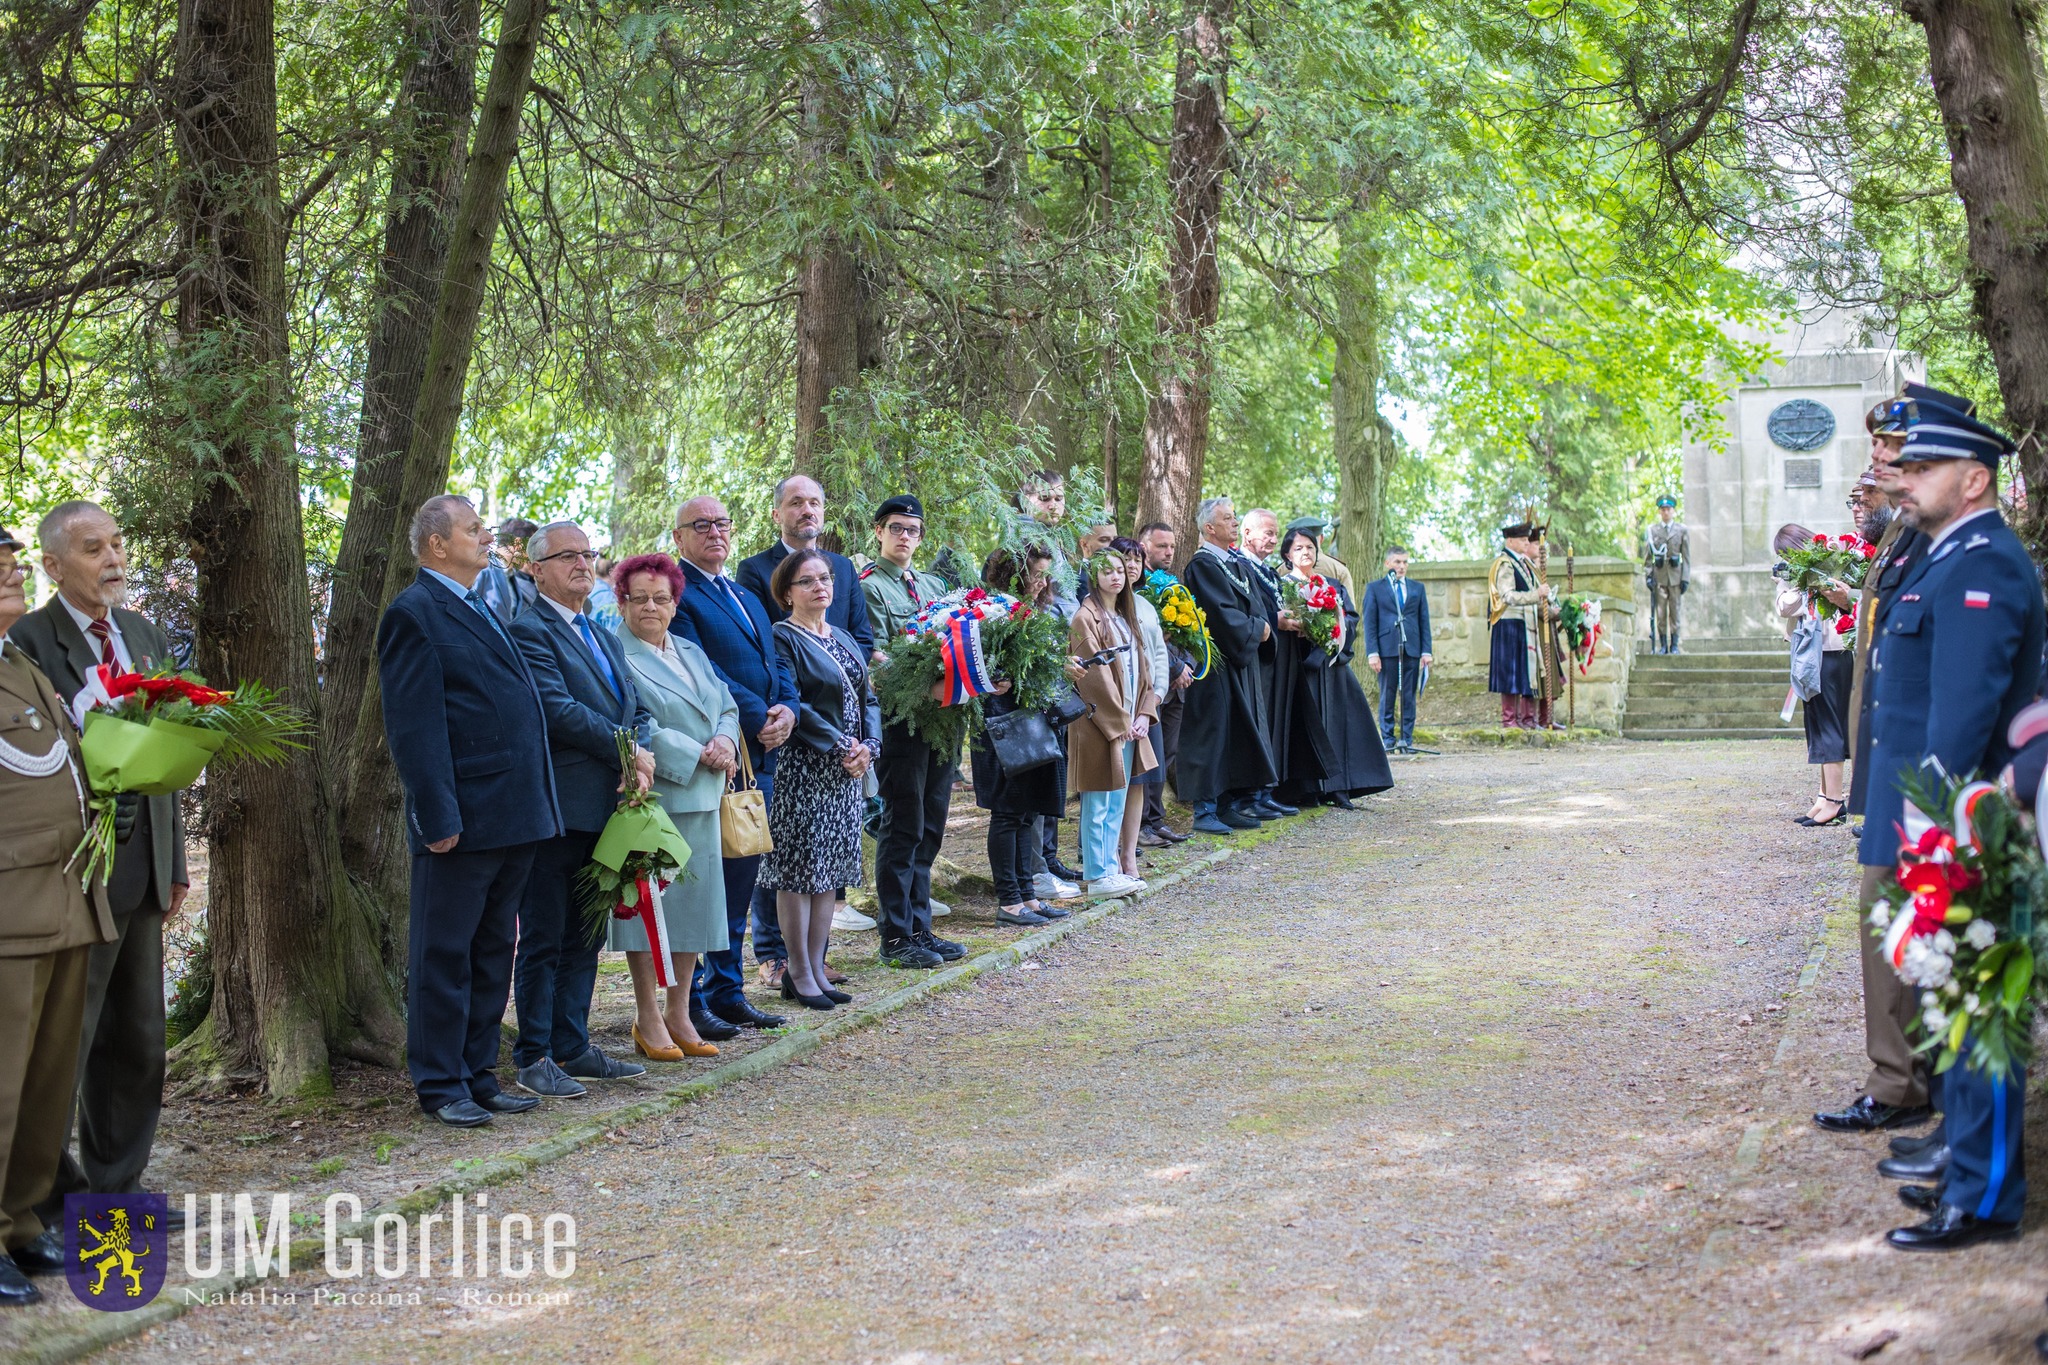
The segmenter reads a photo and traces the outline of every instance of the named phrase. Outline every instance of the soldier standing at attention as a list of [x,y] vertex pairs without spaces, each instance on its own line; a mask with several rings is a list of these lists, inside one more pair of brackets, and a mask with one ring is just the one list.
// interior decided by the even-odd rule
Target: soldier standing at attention
[[[950,908],[931,900],[931,869],[943,841],[956,770],[957,754],[937,750],[899,723],[887,724],[875,773],[881,809],[877,838],[876,881],[881,960],[892,966],[927,969],[965,956],[964,947],[934,935],[931,916],[949,914]],[[906,494],[889,498],[878,507],[874,521],[880,557],[859,573],[875,635],[874,662],[887,660],[881,644],[898,635],[921,609],[949,589],[932,573],[916,571],[910,563],[924,536],[923,508],[917,497]]]
[[66,863],[84,835],[85,791],[79,741],[53,684],[5,634],[27,613],[18,539],[0,527],[0,843],[11,855],[0,877],[0,1115],[0,1307],[33,1304],[42,1297],[26,1274],[60,1272],[66,1263],[61,1228],[45,1227],[34,1209],[52,1189],[68,1134],[85,1005],[90,949],[115,937],[103,879],[87,895]]
[[1657,519],[1645,531],[1643,561],[1653,606],[1653,652],[1674,654],[1679,651],[1679,626],[1680,600],[1689,585],[1689,548],[1687,527],[1675,519],[1676,500],[1668,494],[1657,499]]

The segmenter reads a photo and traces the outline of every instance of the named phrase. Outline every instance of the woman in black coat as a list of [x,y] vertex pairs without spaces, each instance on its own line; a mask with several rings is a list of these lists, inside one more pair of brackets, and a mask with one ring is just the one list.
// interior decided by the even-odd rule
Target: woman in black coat
[[[1037,846],[1039,817],[1058,819],[1064,811],[1064,764],[1048,763],[1020,773],[1005,773],[983,731],[976,729],[971,746],[971,768],[976,804],[990,812],[987,849],[999,906],[998,923],[1022,926],[1042,925],[1069,913],[1032,896],[1032,852]],[[1020,553],[997,549],[984,564],[983,581],[988,590],[1013,595],[1038,610],[1051,601],[1050,553],[1033,544]],[[993,716],[1013,713],[1018,707],[1008,694],[993,694],[982,697],[983,713]]]
[[[1333,654],[1306,642],[1296,633],[1288,632],[1288,647],[1302,652],[1298,661],[1312,709],[1328,741],[1323,776],[1313,783],[1282,788],[1283,799],[1300,805],[1320,801],[1350,809],[1350,798],[1385,790],[1394,785],[1375,714],[1351,666],[1359,637],[1359,614],[1342,583],[1329,580],[1340,598],[1344,640]],[[1281,557],[1292,577],[1302,581],[1315,570],[1316,547],[1314,540],[1299,531],[1289,533],[1281,547]]]

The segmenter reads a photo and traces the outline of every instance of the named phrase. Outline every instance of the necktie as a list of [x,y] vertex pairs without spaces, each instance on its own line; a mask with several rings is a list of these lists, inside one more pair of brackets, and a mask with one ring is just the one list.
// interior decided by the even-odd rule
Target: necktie
[[465,599],[493,628],[500,638],[509,644],[509,637],[506,633],[502,623],[478,587],[473,586],[466,595]]
[[903,581],[913,604],[921,607],[922,603],[921,597],[918,591],[914,572],[906,569],[903,574]]
[[615,696],[621,695],[619,685],[608,658],[600,647],[588,619],[580,613],[574,618],[576,625],[595,660],[606,683]]
[[721,574],[712,579],[720,587],[750,638],[756,638],[756,631],[751,619],[731,582]]
[[87,631],[100,643],[100,663],[110,667],[118,667],[118,658],[114,646],[111,625],[107,619],[100,619],[89,622]]
[[1398,613],[1405,610],[1405,581],[1398,578],[1395,581],[1395,593]]

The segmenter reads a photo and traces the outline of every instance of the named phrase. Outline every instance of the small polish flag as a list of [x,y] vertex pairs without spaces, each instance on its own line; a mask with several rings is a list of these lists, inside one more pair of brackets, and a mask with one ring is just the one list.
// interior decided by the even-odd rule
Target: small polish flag
[[1983,591],[1968,590],[1964,595],[1964,606],[1972,608],[1988,608],[1991,602],[1990,593]]

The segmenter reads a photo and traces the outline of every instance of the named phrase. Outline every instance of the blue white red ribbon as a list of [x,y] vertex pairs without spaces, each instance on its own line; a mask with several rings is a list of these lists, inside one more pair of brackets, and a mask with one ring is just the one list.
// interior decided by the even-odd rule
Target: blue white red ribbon
[[1014,598],[977,588],[936,598],[909,621],[904,630],[911,635],[933,633],[939,638],[945,706],[959,705],[992,691],[996,683],[989,671],[981,639],[981,623],[989,617],[1008,617],[1016,607]]

